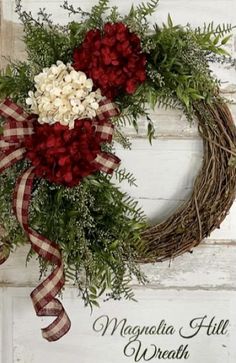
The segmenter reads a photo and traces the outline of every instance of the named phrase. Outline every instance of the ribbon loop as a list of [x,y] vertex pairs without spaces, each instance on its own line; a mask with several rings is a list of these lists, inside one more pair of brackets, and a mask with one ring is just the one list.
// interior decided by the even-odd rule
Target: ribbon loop
[[95,126],[96,133],[99,137],[101,141],[109,143],[111,143],[114,129],[114,127],[110,122],[106,122],[98,121],[99,122],[94,121],[93,124],[93,126]]
[[25,121],[33,119],[33,116],[27,113],[19,106],[7,98],[0,104],[0,115],[4,118],[14,121],[25,122]]
[[[97,112],[97,120],[92,121],[95,127],[96,133],[102,142],[107,143],[111,143],[113,135],[114,129],[114,125],[108,120],[112,117],[117,116],[119,113],[117,106],[108,99],[105,99],[100,102],[98,111]],[[117,156],[107,152],[99,152],[97,156],[93,162],[98,168],[98,169],[102,171],[110,174],[119,166],[120,160]]]
[[32,120],[27,121],[23,121],[7,120],[4,125],[3,130],[3,139],[8,142],[11,143],[19,143],[23,141],[25,136],[28,136],[33,134],[33,124]]
[[26,113],[23,109],[8,99],[0,104],[0,116],[7,118],[3,128],[3,134],[0,138],[0,148],[1,152],[0,161],[0,172],[3,172],[4,170],[23,158],[26,151],[22,144],[24,137],[33,134],[33,124],[32,117]]
[[112,154],[108,153],[99,153],[94,161],[94,162],[98,167],[101,170],[109,174],[114,173],[112,172],[116,169],[120,162],[120,159],[116,156]]
[[97,116],[100,121],[104,121],[119,114],[119,111],[115,103],[114,103],[107,99],[105,99],[99,102],[99,108],[97,112]]

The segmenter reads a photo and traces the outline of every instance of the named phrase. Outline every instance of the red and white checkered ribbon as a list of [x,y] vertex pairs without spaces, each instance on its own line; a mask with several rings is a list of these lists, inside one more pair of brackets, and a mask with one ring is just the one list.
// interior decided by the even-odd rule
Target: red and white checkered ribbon
[[[99,108],[97,112],[97,119],[99,120],[93,119],[93,125],[95,126],[97,135],[99,135],[101,141],[105,143],[111,143],[114,129],[114,125],[110,122],[106,121],[110,118],[118,115],[119,113],[116,105],[107,99],[105,99],[99,102]],[[93,162],[97,165],[98,169],[106,173],[110,174],[119,166],[120,160],[117,156],[107,152],[100,152],[97,156]]]
[[[64,271],[62,257],[58,245],[50,241],[29,227],[28,214],[29,216],[29,208],[34,176],[34,167],[31,167],[20,176],[16,184],[13,203],[15,213],[17,218],[28,237],[33,250],[46,260],[56,266],[52,273],[35,289],[32,291],[31,296],[37,316],[56,316],[56,319],[47,327],[42,330],[43,337],[49,341],[56,341],[69,331],[71,325],[70,320],[59,300],[55,297],[65,283]],[[0,160],[0,172],[1,172],[23,158],[26,151],[22,144],[24,137],[33,134],[33,118],[25,113],[22,109],[9,100],[5,100],[0,106],[0,116],[7,118],[3,130],[3,135],[0,141],[0,146],[2,153]],[[3,256],[0,260],[1,263],[5,262],[7,256]]]
[[27,234],[33,250],[44,259],[56,266],[52,273],[39,285],[32,291],[31,296],[36,313],[39,316],[56,316],[57,318],[47,327],[42,330],[43,337],[49,341],[55,341],[59,339],[69,331],[71,325],[70,320],[59,300],[55,298],[65,283],[64,270],[62,258],[58,245],[44,237],[29,227],[29,209],[34,177],[34,167],[31,167],[20,176],[16,184],[14,195],[14,211],[22,227]]
[[[69,331],[71,325],[70,320],[61,303],[56,297],[58,293],[62,288],[65,282],[64,270],[62,257],[58,245],[44,237],[29,227],[29,209],[34,177],[34,167],[31,167],[19,177],[16,184],[13,203],[14,211],[19,222],[26,233],[33,249],[36,253],[49,262],[55,265],[53,272],[36,288],[32,291],[31,296],[37,316],[56,316],[56,319],[47,327],[42,329],[43,337],[49,341],[56,341]],[[3,134],[0,138],[0,173],[18,161],[24,158],[26,150],[23,145],[24,137],[30,135],[34,132],[33,127],[33,122],[38,120],[32,115],[28,115],[25,111],[7,98],[0,106],[0,115],[6,119],[3,130]],[[95,131],[103,142],[111,142],[114,128],[107,118],[118,115],[117,107],[108,100],[103,100],[100,104],[96,119],[92,122],[95,127]],[[115,168],[119,165],[120,159],[112,154],[104,152],[100,152],[94,161],[98,165],[99,169],[107,173],[112,173]],[[3,247],[4,246],[0,246],[0,264],[6,261],[7,255]]]

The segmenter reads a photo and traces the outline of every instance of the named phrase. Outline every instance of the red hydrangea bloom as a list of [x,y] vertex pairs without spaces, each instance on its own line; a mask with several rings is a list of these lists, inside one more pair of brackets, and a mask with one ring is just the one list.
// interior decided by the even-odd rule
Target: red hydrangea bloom
[[100,88],[104,96],[113,99],[122,91],[130,94],[134,93],[138,86],[140,84],[146,80],[146,71],[145,67],[146,61],[146,56],[141,51],[140,39],[137,35],[129,31],[126,25],[122,23],[105,23],[103,34],[100,30],[91,30],[87,33],[83,42],[80,47],[74,50],[74,62],[73,66],[76,70],[85,72],[93,81],[96,88]]
[[67,126],[63,126],[58,122],[52,125],[45,124],[41,125],[38,123],[35,124],[34,134],[25,138],[26,156],[32,163],[35,168],[35,174],[57,184],[61,184],[72,187],[78,184],[85,177],[99,170],[98,166],[93,162],[97,155],[101,150],[101,138],[95,132],[95,128],[92,124],[92,120],[76,120],[74,129],[69,130]]

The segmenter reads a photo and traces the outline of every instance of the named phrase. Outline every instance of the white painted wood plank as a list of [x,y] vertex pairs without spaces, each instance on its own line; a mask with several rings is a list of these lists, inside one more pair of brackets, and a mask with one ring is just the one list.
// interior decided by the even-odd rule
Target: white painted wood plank
[[[215,290],[219,289],[224,290],[236,290],[236,270],[235,266],[236,254],[236,243],[227,241],[218,242],[207,241],[194,249],[192,253],[187,253],[177,258],[170,262],[168,261],[156,264],[147,264],[142,267],[149,280],[149,284],[159,289],[167,289],[171,288],[184,289],[202,289]],[[26,269],[25,265],[25,261],[28,250],[27,246],[20,248],[9,257],[8,261],[0,267],[0,286],[28,286],[35,287],[39,282],[38,262],[33,258]],[[136,285],[135,279],[132,285]]]
[[132,150],[125,150],[118,146],[116,152],[122,161],[122,167],[133,173],[137,181],[138,188],[130,187],[124,183],[121,184],[123,190],[127,191],[132,196],[138,198],[146,198],[158,200],[173,200],[181,201],[185,200],[192,190],[194,180],[201,166],[202,160],[202,144],[201,140],[179,140],[175,139],[167,140],[162,140],[158,139],[153,141],[151,146],[148,140],[137,139],[132,141]]
[[13,362],[13,330],[14,326],[13,309],[13,300],[11,294],[9,294],[9,290],[5,287],[1,287],[0,292],[0,298],[2,301],[2,326],[0,332],[0,338],[2,342],[2,355],[0,355],[0,363],[2,363],[9,362],[9,363]]
[[12,253],[8,259],[4,264],[0,266],[0,282],[1,286],[9,285],[24,286],[30,286],[35,287],[39,282],[39,272],[38,263],[36,258],[32,258],[26,267],[26,256],[29,251],[30,247],[26,244],[25,246],[18,248]]
[[[158,326],[163,318],[168,326],[172,325],[176,332],[172,335],[141,335],[139,339],[143,346],[150,348],[150,344],[155,344],[164,349],[175,349],[181,344],[187,344],[190,355],[188,362],[193,363],[205,362],[210,363],[234,363],[236,358],[236,348],[234,341],[236,330],[236,315],[235,310],[236,292],[225,292],[223,296],[221,292],[191,291],[169,291],[146,289],[136,289],[136,296],[139,303],[125,301],[102,303],[100,308],[91,315],[89,309],[84,309],[74,290],[70,289],[66,291],[63,303],[72,320],[72,329],[62,340],[50,344],[41,338],[40,328],[47,324],[49,320],[37,318],[33,312],[30,299],[28,297],[29,289],[8,289],[7,295],[13,300],[13,341],[12,352],[7,352],[5,361],[1,363],[38,363],[44,361],[61,363],[65,361],[69,363],[80,361],[84,363],[90,363],[96,361],[96,363],[111,362],[118,363],[135,361],[133,357],[127,358],[124,354],[124,350],[130,336],[126,333],[121,337],[119,327],[112,336],[110,329],[103,336],[97,331],[102,326],[98,323],[94,325],[95,321],[105,314],[110,319],[115,317],[120,321],[126,317],[128,326]],[[204,327],[195,338],[189,339],[182,338],[179,334],[179,330],[182,326],[184,335],[189,335],[194,332],[189,326],[192,319],[206,316],[205,322],[208,323],[215,315],[215,322],[229,319],[230,324],[226,335],[212,336],[207,336]],[[7,355],[13,353],[14,359],[10,360]],[[5,336],[3,337],[5,346],[9,345]]]
[[235,242],[223,245],[218,243],[210,245],[204,244],[194,249],[192,253],[183,255],[170,262],[167,261],[160,264],[147,264],[142,267],[149,279],[150,284],[159,288],[171,288],[188,289],[221,290],[235,290],[235,285],[232,280],[235,280],[236,276],[235,260],[236,248]]
[[[186,118],[181,111],[160,108],[156,108],[154,111],[150,109],[150,117],[152,120],[155,130],[155,137],[158,139],[162,138],[169,139],[176,137],[181,138],[199,138],[197,123],[196,119],[193,123],[188,122]],[[134,138],[147,137],[147,120],[141,118],[138,122],[138,128],[139,130],[137,134],[133,126],[129,126],[123,127],[123,132],[129,137]],[[236,104],[229,104],[229,107],[236,123]],[[236,101],[236,93],[232,94],[227,93],[223,95],[231,100],[235,98]]]

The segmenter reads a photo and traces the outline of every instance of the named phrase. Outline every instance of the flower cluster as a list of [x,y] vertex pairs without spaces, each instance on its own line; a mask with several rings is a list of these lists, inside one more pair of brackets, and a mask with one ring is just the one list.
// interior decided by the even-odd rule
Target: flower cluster
[[131,94],[135,92],[139,84],[145,81],[146,77],[146,71],[145,67],[146,61],[146,57],[141,51],[140,39],[137,35],[129,31],[126,25],[122,23],[105,23],[103,34],[99,29],[89,31],[80,47],[74,50],[74,68],[78,71],[84,71],[93,80],[95,87],[100,88],[103,95],[113,100],[121,91]]
[[96,116],[96,112],[99,107],[99,101],[102,99],[100,90],[92,91],[93,87],[93,81],[87,77],[85,73],[81,72],[77,72],[68,64],[66,65],[59,61],[54,65],[49,68],[45,68],[42,73],[38,74],[35,78],[35,84],[36,92],[30,91],[26,103],[31,106],[31,111],[39,116],[38,121],[43,124],[44,123],[53,124],[58,122],[62,125],[67,126],[71,129],[73,128],[75,119],[81,118],[87,118],[91,119]]
[[66,185],[71,187],[77,185],[85,177],[99,170],[94,160],[101,150],[101,140],[95,131],[95,127],[92,120],[76,120],[73,130],[69,130],[67,126],[64,126],[58,123],[51,125],[35,123],[34,134],[25,139],[25,146],[27,151],[26,156],[32,163],[35,167],[34,171],[36,175],[43,177],[53,183]]

